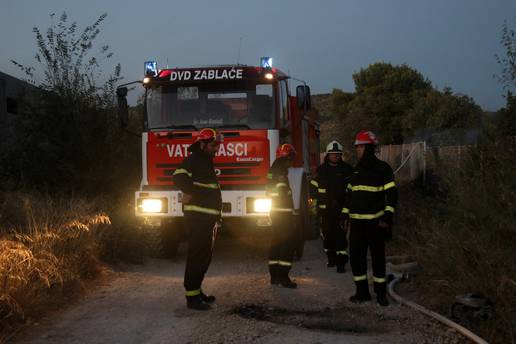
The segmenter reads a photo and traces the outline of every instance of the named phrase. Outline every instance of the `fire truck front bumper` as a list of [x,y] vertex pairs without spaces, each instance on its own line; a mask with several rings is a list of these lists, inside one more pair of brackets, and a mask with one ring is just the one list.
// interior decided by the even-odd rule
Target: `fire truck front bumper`
[[[261,190],[253,190],[239,191],[233,190],[229,191],[223,190],[222,195],[223,204],[222,211],[222,217],[227,218],[245,218],[251,220],[256,220],[257,226],[270,226],[269,214],[271,206],[271,200],[265,196],[265,192]],[[151,222],[157,222],[161,219],[179,217],[183,217],[183,212],[182,193],[179,191],[137,191],[135,194],[135,215],[147,219]]]

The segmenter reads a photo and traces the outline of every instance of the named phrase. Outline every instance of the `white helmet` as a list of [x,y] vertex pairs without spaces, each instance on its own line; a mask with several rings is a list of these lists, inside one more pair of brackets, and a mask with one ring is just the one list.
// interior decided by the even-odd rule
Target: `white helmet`
[[326,148],[326,153],[342,153],[343,151],[343,147],[339,142],[334,140],[329,143]]

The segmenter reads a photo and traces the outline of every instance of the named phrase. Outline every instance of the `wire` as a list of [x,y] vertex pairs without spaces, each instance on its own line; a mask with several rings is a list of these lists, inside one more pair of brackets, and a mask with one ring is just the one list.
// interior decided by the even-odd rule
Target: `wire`
[[395,175],[406,163],[414,152],[417,147],[417,145],[414,145],[414,146],[409,154],[401,164],[394,172]]

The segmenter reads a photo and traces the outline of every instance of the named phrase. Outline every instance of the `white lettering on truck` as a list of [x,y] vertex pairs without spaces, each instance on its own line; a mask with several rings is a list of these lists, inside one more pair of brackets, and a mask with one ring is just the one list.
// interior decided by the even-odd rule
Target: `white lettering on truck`
[[191,71],[175,71],[171,73],[171,81],[181,81],[190,80],[191,76]]
[[229,143],[226,145],[220,145],[217,154],[217,156],[235,156],[235,155],[239,157],[242,156],[247,156],[247,143]]
[[[217,156],[232,157],[230,156],[244,157],[248,155],[248,143],[237,143],[231,142],[226,144],[221,144],[217,153]],[[188,150],[189,144],[168,144],[166,145],[168,156],[171,158],[175,158],[179,157],[183,158],[188,156]]]
[[167,150],[169,157],[187,157],[188,155],[188,147],[191,145],[185,144],[170,144],[172,145],[167,144]]
[[175,70],[171,72],[170,79],[172,81],[179,81],[202,80],[222,80],[243,79],[243,69],[233,69],[212,69],[192,70],[194,71],[186,70]]

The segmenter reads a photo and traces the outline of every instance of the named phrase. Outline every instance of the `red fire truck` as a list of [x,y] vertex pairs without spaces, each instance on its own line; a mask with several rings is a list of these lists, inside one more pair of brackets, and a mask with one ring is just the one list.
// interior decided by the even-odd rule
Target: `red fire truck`
[[[310,221],[308,182],[311,172],[319,163],[319,127],[315,111],[311,109],[310,90],[305,83],[286,74],[270,65],[271,60],[262,58],[262,66],[230,65],[193,68],[169,68],[158,70],[155,62],[145,62],[145,77],[142,83],[145,90],[142,141],[142,177],[140,190],[135,193],[135,212],[147,234],[148,246],[152,255],[174,254],[180,237],[182,212],[182,193],[173,185],[172,174],[185,157],[199,130],[206,127],[214,128],[225,136],[213,163],[221,186],[223,202],[222,214],[224,226],[234,220],[250,221],[238,227],[244,230],[253,224],[264,227],[271,226],[268,215],[271,204],[265,193],[266,177],[270,166],[274,160],[277,146],[282,143],[292,143],[298,152],[294,165],[289,172],[297,218],[296,224],[300,233],[297,256],[301,256],[305,237],[315,234]],[[117,88],[121,126],[127,126],[128,116],[126,96],[128,89],[125,84]],[[297,84],[295,96],[290,94],[291,84]]]

